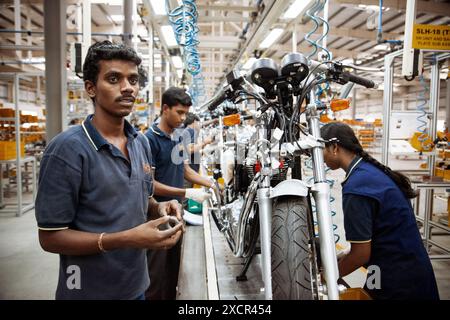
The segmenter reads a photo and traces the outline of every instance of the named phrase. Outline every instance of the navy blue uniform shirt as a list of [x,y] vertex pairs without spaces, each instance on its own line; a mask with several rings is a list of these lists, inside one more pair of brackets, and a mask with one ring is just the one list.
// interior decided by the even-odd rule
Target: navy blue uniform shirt
[[[43,230],[56,230],[71,229],[94,233],[110,233],[128,230],[147,221],[148,198],[152,195],[153,187],[151,171],[151,151],[146,137],[136,132],[129,123],[125,121],[125,133],[128,140],[126,145],[130,160],[125,157],[119,149],[105,140],[92,124],[90,114],[82,125],[73,127],[55,137],[46,148],[41,164],[39,180],[39,188],[36,201],[36,216],[38,227]],[[60,263],[59,280],[56,295],[56,299],[135,299],[147,289],[149,284],[145,250],[141,249],[126,248],[90,255],[60,255]]]
[[[183,136],[183,142],[186,149],[190,144],[197,144],[198,138],[198,133],[192,128],[189,127],[185,129],[185,133]],[[200,164],[199,165],[200,157],[201,157],[200,152],[196,151],[191,154],[189,158],[189,164],[192,169],[196,172],[199,172]]]
[[366,284],[365,289],[376,299],[439,299],[438,290],[431,263],[420,236],[410,201],[390,177],[376,166],[357,157],[350,164],[346,179],[343,183],[343,197],[344,223],[347,240],[351,242],[371,242],[371,255],[369,261],[365,267],[376,266],[380,271],[380,288],[370,287]]
[[[145,134],[149,141],[152,154],[152,166],[155,170],[154,179],[159,182],[172,187],[180,188],[184,188],[184,162],[186,159],[187,154],[183,150],[182,138],[183,134],[183,130],[175,130],[171,136],[162,131],[156,124],[153,124]],[[182,198],[180,197],[155,196],[155,199],[161,202],[175,199],[181,202]]]

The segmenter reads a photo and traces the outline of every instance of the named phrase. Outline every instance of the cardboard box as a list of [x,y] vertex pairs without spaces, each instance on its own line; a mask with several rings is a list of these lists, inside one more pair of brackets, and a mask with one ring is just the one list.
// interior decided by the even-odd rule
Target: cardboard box
[[[16,142],[14,141],[0,141],[0,160],[9,160],[14,159],[17,157],[16,148]],[[21,157],[23,158],[25,155],[25,143],[21,141]]]

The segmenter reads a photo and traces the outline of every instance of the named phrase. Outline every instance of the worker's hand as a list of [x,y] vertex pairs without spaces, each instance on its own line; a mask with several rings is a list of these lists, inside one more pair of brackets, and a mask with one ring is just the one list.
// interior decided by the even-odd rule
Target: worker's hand
[[171,218],[167,215],[140,225],[130,230],[130,239],[132,243],[131,247],[147,249],[168,249],[174,246],[180,238],[183,231],[183,224],[179,223],[169,229],[165,229]]
[[185,197],[193,200],[197,202],[201,203],[206,200],[210,198],[211,198],[211,194],[207,192],[206,193],[203,189],[197,188],[188,188],[185,193]]
[[220,193],[220,192],[224,190],[224,186],[218,183],[217,183],[215,179],[211,177],[211,179],[210,177],[211,183],[210,188],[212,192],[217,191]]
[[183,232],[185,231],[184,228],[184,222],[182,218],[182,211],[181,204],[176,200],[170,200],[172,201],[163,202],[159,202],[158,204],[158,208],[157,208],[159,216],[165,216],[167,215],[176,217],[180,223],[181,222],[183,225]]
[[181,204],[176,200],[172,200],[164,202],[159,202],[158,204],[158,208],[157,208],[159,216],[171,215],[176,217],[179,221],[182,221],[182,215]]

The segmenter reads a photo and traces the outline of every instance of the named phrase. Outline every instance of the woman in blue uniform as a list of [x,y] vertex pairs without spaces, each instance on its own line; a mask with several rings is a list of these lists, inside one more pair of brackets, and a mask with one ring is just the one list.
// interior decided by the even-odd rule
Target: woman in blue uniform
[[379,279],[365,285],[365,290],[375,299],[440,299],[432,266],[418,230],[410,200],[416,196],[407,177],[381,164],[364,151],[353,131],[349,126],[343,123],[328,123],[321,128],[321,135],[325,141],[324,158],[327,165],[333,170],[341,168],[346,171],[346,177],[342,184],[344,224],[347,241],[351,243],[351,251],[338,261],[340,277],[344,277],[362,266],[375,271],[379,271],[378,275],[374,273]]

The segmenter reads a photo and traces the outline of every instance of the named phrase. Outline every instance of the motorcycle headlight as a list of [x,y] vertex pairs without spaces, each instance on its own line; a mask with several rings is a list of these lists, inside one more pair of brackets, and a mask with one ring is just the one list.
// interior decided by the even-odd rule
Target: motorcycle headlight
[[281,64],[281,75],[287,77],[287,79],[291,84],[296,85],[300,84],[300,82],[306,78],[309,72],[308,63],[307,58],[303,55],[299,53],[289,53],[283,57]]

